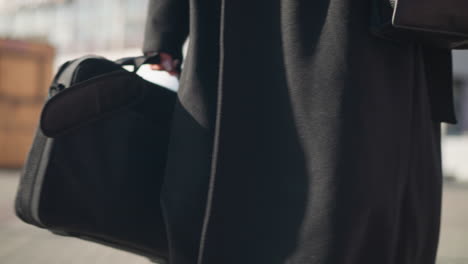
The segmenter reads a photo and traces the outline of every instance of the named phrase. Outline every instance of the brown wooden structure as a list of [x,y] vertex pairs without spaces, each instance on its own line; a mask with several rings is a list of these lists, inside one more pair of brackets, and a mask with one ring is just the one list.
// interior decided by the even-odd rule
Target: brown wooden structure
[[33,136],[37,127],[41,108],[47,95],[48,87],[52,77],[54,53],[54,48],[48,44],[6,39],[0,39],[0,168],[19,168],[23,165],[33,139]]

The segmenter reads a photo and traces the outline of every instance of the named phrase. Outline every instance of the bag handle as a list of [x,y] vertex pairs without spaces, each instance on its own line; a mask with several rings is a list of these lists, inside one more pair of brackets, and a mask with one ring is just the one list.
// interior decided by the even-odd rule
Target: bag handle
[[159,53],[155,53],[150,56],[125,57],[117,60],[116,59],[115,63],[123,66],[124,65],[131,65],[135,68],[133,68],[133,72],[136,73],[141,66],[145,64],[159,64],[160,62],[160,58]]

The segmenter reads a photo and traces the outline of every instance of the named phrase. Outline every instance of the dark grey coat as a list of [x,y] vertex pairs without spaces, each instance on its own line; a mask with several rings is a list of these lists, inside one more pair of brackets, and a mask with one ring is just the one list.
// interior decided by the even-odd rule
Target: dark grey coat
[[167,222],[172,264],[434,264],[438,244],[441,198],[440,121],[454,122],[451,88],[451,54],[446,51],[431,50],[412,43],[401,44],[388,42],[371,36],[369,32],[370,2],[349,0],[150,0],[143,51],[167,51],[180,58],[182,44],[190,32],[190,42],[180,81],[167,170],[161,201]]

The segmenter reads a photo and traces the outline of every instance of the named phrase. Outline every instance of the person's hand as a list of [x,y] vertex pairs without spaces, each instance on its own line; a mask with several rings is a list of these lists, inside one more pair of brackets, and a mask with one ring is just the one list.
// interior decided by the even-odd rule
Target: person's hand
[[160,63],[158,64],[151,64],[150,67],[153,70],[160,70],[167,71],[170,75],[177,76],[181,73],[178,70],[178,66],[181,60],[177,59],[173,59],[171,54],[163,52],[161,52],[160,55]]

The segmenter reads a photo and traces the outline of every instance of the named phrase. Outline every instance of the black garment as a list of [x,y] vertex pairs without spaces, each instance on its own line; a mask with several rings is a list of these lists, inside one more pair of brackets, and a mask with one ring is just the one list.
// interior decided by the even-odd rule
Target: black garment
[[190,31],[190,42],[181,77],[170,145],[169,161],[161,200],[167,222],[171,252],[171,264],[228,264],[232,263],[257,264],[359,264],[363,263],[396,264],[429,264],[435,262],[439,231],[441,188],[440,143],[440,121],[454,121],[451,93],[451,52],[426,49],[412,43],[403,44],[391,43],[371,36],[369,29],[370,1],[334,0],[271,0],[267,1],[223,0],[151,0],[143,51],[166,51],[179,54],[183,40]]

